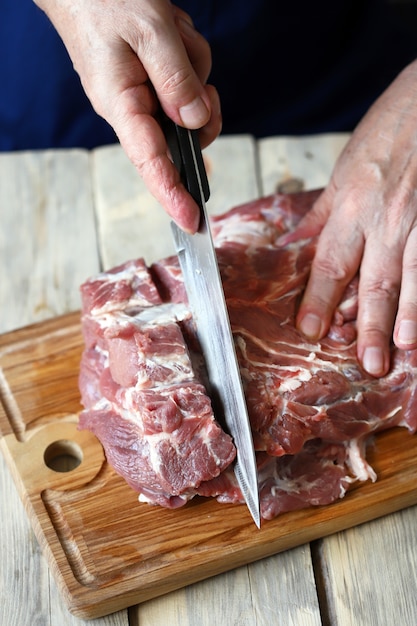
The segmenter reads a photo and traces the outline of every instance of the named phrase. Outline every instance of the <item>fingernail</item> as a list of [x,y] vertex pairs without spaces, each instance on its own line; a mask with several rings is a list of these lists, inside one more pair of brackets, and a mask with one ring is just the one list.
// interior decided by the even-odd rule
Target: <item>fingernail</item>
[[366,371],[370,374],[374,376],[381,376],[384,372],[384,359],[382,350],[378,347],[369,347],[365,349],[363,356],[363,366]]
[[403,344],[413,344],[417,342],[417,325],[414,321],[410,320],[401,320],[398,331],[398,340]]
[[321,333],[322,323],[320,318],[314,314],[308,313],[302,319],[299,325],[299,328],[304,335],[309,338],[314,339],[318,339]]
[[208,116],[208,110],[203,100],[199,96],[188,105],[185,105],[178,110],[180,114],[182,122],[186,127],[193,128],[199,128],[205,124],[207,120]]

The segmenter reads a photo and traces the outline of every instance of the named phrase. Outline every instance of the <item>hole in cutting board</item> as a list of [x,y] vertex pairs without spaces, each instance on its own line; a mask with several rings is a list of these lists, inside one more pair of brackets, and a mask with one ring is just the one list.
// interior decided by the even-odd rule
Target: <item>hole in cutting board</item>
[[69,440],[60,440],[52,443],[47,447],[44,453],[44,461],[47,467],[57,472],[69,472],[77,468],[81,463],[83,459],[83,453],[81,448],[76,442]]

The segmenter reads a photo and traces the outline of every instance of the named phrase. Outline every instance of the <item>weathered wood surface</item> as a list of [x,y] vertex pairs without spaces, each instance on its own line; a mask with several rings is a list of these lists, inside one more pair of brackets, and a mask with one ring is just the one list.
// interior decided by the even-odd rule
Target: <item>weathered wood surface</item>
[[[2,268],[0,282],[0,331],[3,332],[80,308],[78,286],[87,274],[95,273],[99,267],[95,232],[92,187],[89,171],[90,156],[87,152],[75,151],[27,153],[0,156],[0,263]],[[0,624],[6,626],[72,626],[84,623],[72,616],[65,607],[37,543],[2,455],[0,453],[0,513],[1,519],[0,542]],[[127,610],[97,621],[97,626],[121,626],[129,624]]]
[[[90,154],[82,151],[26,153],[0,156],[0,261],[3,268],[0,281],[0,332],[79,308],[78,285],[101,266],[108,267],[131,256],[145,255],[148,260],[168,253],[162,238],[166,236],[167,220],[160,225],[150,248],[153,219],[165,219],[162,211],[149,196],[119,148],[102,148]],[[321,624],[365,626],[398,623],[410,625],[417,623],[416,574],[416,536],[417,509],[413,507],[322,540],[263,560],[98,620],[94,624],[155,626],[162,625],[273,624],[316,625]],[[284,138],[263,140],[255,146],[250,138],[240,138],[243,147],[224,137],[206,152],[211,179],[212,197],[208,209],[218,212],[262,193],[270,193],[279,186],[302,185],[307,188],[325,185],[334,161],[346,139],[346,135],[308,138]],[[9,473],[0,454],[0,507],[2,526],[0,536],[0,625],[83,624],[65,610],[31,530]],[[138,246],[144,234],[146,245]],[[97,221],[97,245],[94,217]],[[254,174],[261,171],[260,181]]]

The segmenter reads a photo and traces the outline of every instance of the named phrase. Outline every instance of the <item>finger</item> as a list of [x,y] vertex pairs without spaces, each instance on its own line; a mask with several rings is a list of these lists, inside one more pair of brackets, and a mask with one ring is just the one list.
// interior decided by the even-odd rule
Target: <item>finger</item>
[[199,79],[203,85],[207,82],[212,66],[211,50],[209,44],[201,34],[195,29],[191,18],[187,19],[176,15],[175,22],[184,45],[191,64]]
[[401,349],[417,349],[417,231],[414,227],[409,236],[404,250],[403,261],[403,271],[399,302],[393,337],[397,347]]
[[316,251],[306,289],[300,305],[296,320],[297,327],[305,336],[312,340],[320,339],[327,333],[336,307],[340,301],[346,287],[358,270],[362,254],[364,242],[362,234],[358,230],[358,225],[352,220],[346,219],[347,211],[341,210],[331,214],[319,237]]
[[159,105],[154,93],[144,81],[143,68],[132,49],[125,47],[116,64],[111,58],[107,66],[110,70],[101,77],[95,92],[97,97],[92,99],[96,105],[96,110],[113,126],[121,145],[141,176],[149,190],[167,212],[181,228],[192,233],[197,230],[199,221],[199,208],[181,183],[179,174],[167,155],[168,150],[164,134],[154,116]]
[[189,232],[194,233],[198,227],[200,214],[198,207],[181,182],[179,172],[167,155],[167,147],[164,135],[158,123],[152,116],[145,114],[138,114],[131,119],[129,124],[123,128],[119,137],[122,146],[130,159],[137,169],[147,187],[152,194],[180,227]]
[[154,15],[154,20],[141,23],[142,31],[134,49],[141,61],[157,94],[159,100],[166,114],[177,123],[192,129],[197,129],[205,125],[210,117],[210,101],[203,84],[193,66],[187,51],[188,48],[192,57],[204,79],[211,65],[210,49],[205,39],[184,19],[177,20],[181,25],[183,32],[188,31],[182,36],[187,40],[187,49],[183,41],[171,10]]
[[[194,233],[198,229],[200,212],[198,207],[181,182],[178,171],[167,157],[168,148],[165,137],[159,125],[152,115],[153,108],[151,103],[148,108],[148,112],[137,111],[137,102],[145,103],[147,90],[144,85],[134,90],[125,91],[123,104],[119,102],[121,111],[129,110],[135,113],[130,115],[120,115],[115,122],[115,128],[121,144],[129,158],[135,166],[149,190],[179,226],[188,232]],[[219,134],[221,128],[221,117],[219,100],[217,92],[214,87],[208,86],[208,91],[211,99],[213,115],[208,124],[200,130],[200,141],[203,148],[207,145]]]
[[202,149],[208,146],[220,134],[222,127],[222,116],[219,96],[217,91],[213,85],[206,85],[206,91],[209,97],[211,108],[211,115],[207,124],[200,129],[199,136],[200,142]]
[[368,237],[361,266],[358,297],[359,301],[357,323],[357,349],[358,357],[367,372],[377,378],[387,373],[390,363],[390,344],[400,288],[401,278],[402,252],[399,246],[388,246],[382,243],[375,237]]
[[[129,158],[135,166],[149,190],[179,226],[188,232],[194,233],[198,229],[200,212],[198,207],[181,182],[178,171],[167,157],[168,148],[165,137],[158,123],[152,115],[153,111],[152,102],[148,108],[149,112],[138,110],[137,102],[144,104],[148,90],[143,84],[140,88],[123,91],[123,102],[119,101],[119,111],[131,111],[130,115],[121,114],[114,118],[114,126],[122,146]],[[207,126],[200,130],[200,140],[203,147],[211,142],[218,134],[221,128],[221,116],[219,112],[217,117],[213,116]],[[213,113],[219,109],[218,95],[216,89],[209,89]]]

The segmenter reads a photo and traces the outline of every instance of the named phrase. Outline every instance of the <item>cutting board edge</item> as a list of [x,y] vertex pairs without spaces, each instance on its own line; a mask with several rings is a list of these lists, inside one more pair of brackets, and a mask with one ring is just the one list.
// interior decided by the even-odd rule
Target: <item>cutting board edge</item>
[[[295,533],[289,533],[284,536],[274,537],[274,519],[270,527],[268,521],[264,522],[260,532],[253,527],[253,531],[262,541],[248,547],[245,542],[237,549],[233,549],[232,554],[222,559],[217,554],[204,564],[197,562],[189,565],[186,577],[179,578],[172,575],[172,568],[166,565],[164,574],[156,580],[154,571],[148,576],[139,570],[137,574],[115,583],[110,583],[97,588],[81,584],[75,577],[65,553],[53,527],[48,527],[36,504],[28,493],[15,467],[6,444],[1,440],[0,446],[42,552],[50,568],[64,603],[69,611],[76,617],[89,620],[98,618],[163,595],[170,592],[264,558],[273,556],[312,541],[323,538],[395,512],[417,503],[417,488],[411,498],[408,490],[399,491],[395,498],[387,498],[382,501],[374,494],[374,503],[358,509],[354,518],[339,512],[341,508],[349,508],[352,497],[356,500],[368,497],[361,494],[366,485],[362,485],[353,491],[346,494],[345,498],[329,505],[304,509],[298,512],[291,512],[281,516],[307,515],[316,518],[316,522]],[[385,492],[385,485],[380,481],[378,491]]]
[[249,564],[265,558],[271,557],[316,540],[322,539],[337,533],[370,521],[375,520],[388,514],[397,512],[413,504],[417,504],[417,494],[413,502],[404,502],[404,498],[400,497],[397,501],[391,501],[388,509],[380,510],[378,514],[370,513],[371,509],[358,520],[350,524],[341,522],[323,532],[323,526],[311,527],[300,535],[294,535],[293,539],[278,547],[270,542],[263,544],[265,548],[262,552],[248,556],[248,551],[242,550],[241,558],[222,566],[217,562],[216,567],[210,566],[208,572],[199,564],[189,570],[189,580],[182,579],[181,583],[175,583],[169,574],[164,578],[160,578],[159,582],[163,589],[155,592],[155,587],[151,581],[148,588],[144,587],[140,590],[124,590],[122,585],[113,587],[114,591],[112,596],[105,595],[105,588],[95,592],[84,588],[81,594],[72,593],[64,579],[65,590],[60,586],[61,593],[68,609],[75,617],[88,620],[103,617],[128,607],[148,601],[185,587]]
[[[189,571],[176,584],[169,563],[164,569],[163,575],[155,584],[155,574],[149,575],[144,585],[144,575],[140,571],[134,576],[95,588],[80,584],[75,576],[53,526],[48,528],[45,515],[40,515],[39,510],[29,494],[13,462],[4,437],[0,440],[2,450],[7,449],[6,460],[41,548],[51,569],[65,604],[72,614],[87,619],[104,616],[127,607],[165,594],[171,591],[292,548],[404,508],[417,502],[417,494],[415,488],[411,493],[410,484],[415,475],[409,452],[405,451],[405,457],[408,461],[408,473],[395,474],[395,469],[387,472],[388,479],[379,480],[374,485],[364,484],[348,492],[345,498],[329,505],[284,514],[270,523],[266,521],[261,531],[257,532],[248,515],[242,514],[244,521],[239,520],[242,541],[240,545],[231,545],[221,554],[208,554],[208,561],[193,564],[192,558],[188,559]],[[13,331],[0,338],[0,346],[9,346],[11,341],[15,350],[35,337],[37,341],[42,333],[47,338],[57,332],[60,338],[80,330],[79,312],[75,312]],[[314,518],[314,523],[303,528],[298,532],[293,531],[277,538],[274,534],[278,526],[284,523],[285,516],[290,516],[292,521],[303,517]],[[369,488],[373,489],[370,499],[371,505],[361,505],[354,518],[348,519],[349,503],[367,502]],[[384,492],[388,480],[396,487],[394,495],[389,497]],[[220,505],[213,500],[214,516],[218,515],[217,511],[229,505]],[[405,438],[413,438],[405,430],[401,429]],[[68,328],[62,330],[62,324],[67,324]],[[258,541],[253,542],[253,536],[257,537]],[[401,483],[397,490],[397,480]],[[138,580],[142,587],[138,590]],[[132,581],[136,582],[132,589]]]

